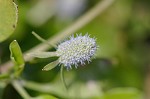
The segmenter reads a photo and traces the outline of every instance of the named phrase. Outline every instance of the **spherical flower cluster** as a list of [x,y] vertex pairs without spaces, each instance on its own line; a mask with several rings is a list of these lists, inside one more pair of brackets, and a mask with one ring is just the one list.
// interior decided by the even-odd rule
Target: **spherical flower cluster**
[[91,60],[91,58],[95,53],[97,49],[96,40],[94,38],[90,38],[88,34],[87,34],[83,36],[80,34],[81,35],[77,35],[77,37],[71,36],[70,39],[58,45],[56,53],[58,57],[59,55],[59,59],[58,59],[60,64],[63,64],[65,67],[70,68],[71,68],[71,65],[75,65],[76,68],[80,63],[81,65],[85,64],[85,61],[90,62]]

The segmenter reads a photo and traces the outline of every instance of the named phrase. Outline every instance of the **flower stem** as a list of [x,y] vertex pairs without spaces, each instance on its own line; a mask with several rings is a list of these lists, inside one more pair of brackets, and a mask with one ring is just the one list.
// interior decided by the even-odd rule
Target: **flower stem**
[[13,83],[12,84],[13,86],[16,90],[22,97],[22,98],[26,99],[30,99],[31,97],[22,86],[19,82],[20,81],[15,80],[11,82]]
[[65,66],[61,65],[60,74],[61,80],[66,91],[67,91],[67,85],[64,78],[64,73],[63,69],[64,71],[64,67]]

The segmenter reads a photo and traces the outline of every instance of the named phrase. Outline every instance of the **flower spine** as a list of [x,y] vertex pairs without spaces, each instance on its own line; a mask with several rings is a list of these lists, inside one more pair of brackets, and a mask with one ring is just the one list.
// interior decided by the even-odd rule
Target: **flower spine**
[[70,68],[71,68],[72,65],[75,65],[76,69],[79,64],[84,65],[86,61],[89,62],[91,61],[91,58],[95,53],[97,49],[96,40],[94,38],[90,38],[88,34],[87,34],[83,36],[80,34],[81,35],[77,35],[77,37],[71,36],[70,39],[58,45],[56,53],[58,57],[59,55],[59,63],[64,65],[65,67]]

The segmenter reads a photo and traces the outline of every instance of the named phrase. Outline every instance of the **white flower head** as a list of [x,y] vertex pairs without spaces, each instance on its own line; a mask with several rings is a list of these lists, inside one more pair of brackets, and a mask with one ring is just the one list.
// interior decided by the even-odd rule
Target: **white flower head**
[[[42,70],[46,71],[50,70],[54,68],[59,64],[60,65],[62,65],[68,69],[70,69],[73,64],[77,69],[77,66],[81,64],[82,65],[84,65],[86,61],[87,62],[89,63],[91,60],[92,56],[94,56],[96,51],[96,50],[100,47],[96,45],[96,39],[94,38],[92,38],[87,34],[83,36],[81,33],[79,36],[77,33],[75,38],[73,34],[70,38],[70,39],[67,40],[61,43],[57,46],[57,50],[53,52],[37,52],[31,53],[28,55],[33,56],[39,58],[45,58],[54,57],[58,57],[58,59],[52,62],[51,62],[45,66],[44,67]],[[45,43],[49,44],[50,43],[46,41],[34,32],[31,33],[38,39]]]
[[67,41],[61,43],[58,45],[56,53],[59,57],[58,62],[59,60],[59,64],[63,64],[65,67],[70,68],[71,68],[72,65],[75,65],[76,69],[79,64],[84,65],[86,61],[89,62],[91,61],[91,57],[94,56],[95,53],[97,49],[96,41],[95,38],[92,38],[87,34],[83,36],[80,34],[81,35],[76,35],[76,37],[72,36],[71,36],[69,40],[65,40]]

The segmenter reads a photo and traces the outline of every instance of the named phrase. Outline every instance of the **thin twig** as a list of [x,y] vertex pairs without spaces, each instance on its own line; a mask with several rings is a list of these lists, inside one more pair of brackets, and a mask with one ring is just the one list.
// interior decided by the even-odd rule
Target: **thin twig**
[[64,71],[64,67],[65,66],[61,65],[60,73],[60,77],[65,90],[67,93],[67,88],[68,90],[66,82],[65,83],[64,73],[63,69]]
[[[93,8],[82,16],[71,25],[67,27],[67,28],[62,31],[58,33],[52,37],[48,39],[48,42],[50,42],[50,44],[56,44],[61,41],[65,38],[69,36],[70,35],[83,27],[91,21],[97,16],[99,15],[107,9],[115,0],[103,0],[101,1]],[[48,44],[42,43],[38,45],[28,51],[24,53],[24,57],[25,61],[29,61],[33,59],[34,58],[25,54],[30,53],[38,51],[44,51],[50,49],[48,48],[52,48],[53,47],[46,45]],[[12,66],[12,62],[10,61],[9,61],[5,63],[0,66],[0,72],[5,72]]]
[[12,81],[12,84],[13,86],[16,90],[22,97],[24,99],[30,99],[31,97],[30,96],[22,86],[17,80],[13,80],[15,81]]
[[48,45],[56,48],[57,46],[53,44],[49,44],[51,43],[41,37],[36,33],[33,31],[32,30],[32,34],[39,40],[44,43],[48,44]]

